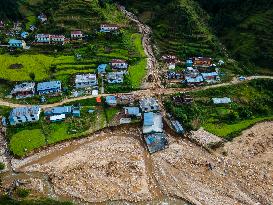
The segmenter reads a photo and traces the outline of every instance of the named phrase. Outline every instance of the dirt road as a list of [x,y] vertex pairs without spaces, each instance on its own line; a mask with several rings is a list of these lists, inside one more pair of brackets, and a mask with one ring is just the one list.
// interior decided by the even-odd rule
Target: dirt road
[[[193,88],[158,88],[154,89],[154,88],[149,89],[145,89],[131,92],[132,93],[118,93],[121,94],[133,94],[136,96],[143,97],[147,97],[164,95],[168,95],[177,93],[182,92],[189,92],[201,90],[204,90],[212,88],[220,87],[237,84],[256,79],[273,79],[273,76],[249,76],[251,77],[247,77],[245,81],[240,81],[236,78],[235,78],[231,81],[227,83],[222,83],[218,84],[199,87]],[[96,96],[89,95],[91,96],[85,96],[74,98],[68,98],[63,100],[63,101],[51,104],[41,105],[41,108],[44,109],[57,106],[61,106],[61,105],[79,100],[90,99],[95,97]],[[5,106],[13,108],[15,107],[19,107],[30,106],[29,104],[20,104],[12,103],[2,100],[0,100],[0,106]],[[96,97],[104,97],[114,94],[101,94]]]

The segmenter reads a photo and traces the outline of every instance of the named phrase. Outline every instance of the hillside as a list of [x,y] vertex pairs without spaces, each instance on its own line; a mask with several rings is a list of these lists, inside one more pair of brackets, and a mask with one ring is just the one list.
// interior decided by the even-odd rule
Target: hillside
[[207,25],[209,17],[194,0],[160,0],[162,1],[154,0],[118,0],[122,4],[128,9],[136,13],[143,22],[151,26],[153,30],[153,39],[158,49],[159,56],[168,53],[176,54],[182,58],[194,55],[212,56],[216,56],[220,54],[219,43]]
[[220,42],[227,48],[230,56],[239,62],[239,66],[244,69],[244,74],[257,73],[272,73],[272,69],[273,51],[272,47],[273,43],[272,39],[273,29],[273,0],[268,1],[264,0],[260,1],[250,0],[245,1],[237,0],[173,0],[169,1],[163,0],[159,1],[151,0],[153,1],[146,0],[142,1],[138,0],[118,0],[130,10],[138,14],[141,19],[152,27],[154,32],[153,38],[158,48],[161,55],[167,53],[172,53],[184,58],[193,55],[202,55],[215,57],[223,55]]
[[273,29],[273,0],[259,0],[261,1],[249,0],[244,1],[236,0],[231,1],[225,0],[220,1],[216,0],[197,0],[210,16],[210,25],[223,42],[235,59],[241,62],[247,70],[256,66],[264,69],[257,70],[252,70],[255,72],[272,72],[273,66],[271,63],[273,59],[273,43],[272,39]]

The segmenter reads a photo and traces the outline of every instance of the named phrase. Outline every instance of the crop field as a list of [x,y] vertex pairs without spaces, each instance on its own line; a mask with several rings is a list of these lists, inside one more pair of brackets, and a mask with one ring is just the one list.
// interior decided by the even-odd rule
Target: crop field
[[[273,119],[273,106],[272,108],[273,100],[273,80],[255,80],[248,83],[219,88],[215,88],[203,91],[193,92],[189,94],[194,98],[194,102],[190,105],[174,105],[169,99],[165,103],[167,108],[177,119],[181,121],[188,130],[195,129],[202,127],[206,129],[206,130],[226,139],[231,139],[237,136],[243,130],[244,130],[258,122]],[[211,99],[216,97],[230,97],[233,103],[227,104],[214,105]]]
[[[63,122],[50,123],[43,115],[39,122],[15,126],[16,127],[8,127],[8,137],[10,141],[9,145],[12,152],[15,156],[22,157],[34,150],[41,147],[48,145],[57,143],[66,140],[81,137],[107,126],[107,121],[111,121],[114,116],[119,112],[119,108],[106,108],[95,106],[82,106],[81,111],[81,117],[69,117]],[[92,114],[87,111],[91,109],[96,110]]]

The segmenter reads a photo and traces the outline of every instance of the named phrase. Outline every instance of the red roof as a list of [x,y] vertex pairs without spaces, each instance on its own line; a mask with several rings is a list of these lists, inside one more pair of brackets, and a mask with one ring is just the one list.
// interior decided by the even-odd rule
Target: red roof
[[110,62],[113,63],[126,63],[126,61],[124,60],[118,59],[114,59]]
[[82,31],[78,30],[74,31],[71,31],[71,34],[82,34]]
[[96,100],[97,103],[101,103],[102,102],[101,97],[97,97]]
[[65,38],[65,36],[63,35],[50,35],[50,38]]

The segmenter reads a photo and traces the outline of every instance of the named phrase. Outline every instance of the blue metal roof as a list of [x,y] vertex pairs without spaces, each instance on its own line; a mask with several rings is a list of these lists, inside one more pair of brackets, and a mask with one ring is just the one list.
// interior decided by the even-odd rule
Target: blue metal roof
[[22,40],[12,39],[10,39],[8,43],[11,44],[22,44]]
[[14,116],[18,117],[27,115],[34,115],[39,114],[40,110],[40,107],[38,106],[32,106],[30,107],[19,107],[13,108],[13,109],[10,113],[10,117],[16,117]]
[[218,73],[216,72],[212,72],[208,73],[201,73],[201,74],[204,78],[212,76],[218,76]]
[[188,83],[196,83],[203,82],[204,81],[202,76],[200,75],[194,78],[190,77],[185,77],[185,79],[187,82]]
[[117,100],[115,96],[106,96],[106,103],[109,104],[116,104],[117,102]]
[[97,69],[98,71],[98,73],[105,72],[107,65],[108,64],[100,64]]
[[37,91],[40,91],[54,89],[61,89],[61,82],[59,81],[48,81],[50,82],[46,82],[38,83],[37,87]]
[[153,119],[154,113],[152,112],[147,112],[149,113],[144,113],[144,126],[152,126],[154,123],[154,117]]
[[135,116],[139,115],[140,111],[139,107],[128,107],[124,108],[126,109],[129,115],[137,115]]

